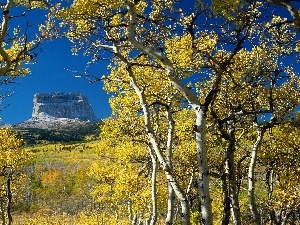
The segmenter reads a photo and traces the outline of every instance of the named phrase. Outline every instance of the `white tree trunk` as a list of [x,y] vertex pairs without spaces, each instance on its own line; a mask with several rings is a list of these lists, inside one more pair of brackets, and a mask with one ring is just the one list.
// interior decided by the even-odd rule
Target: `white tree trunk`
[[249,206],[251,213],[256,225],[261,225],[261,217],[259,212],[258,211],[257,206],[255,200],[255,179],[254,175],[255,167],[257,159],[257,155],[258,149],[261,143],[263,137],[264,131],[261,129],[257,127],[257,137],[255,142],[252,147],[251,158],[248,171],[248,196]]
[[213,220],[212,215],[211,196],[210,198],[209,187],[210,179],[207,160],[206,137],[206,121],[204,112],[200,106],[194,108],[196,115],[196,125],[195,130],[197,149],[197,156],[199,172],[199,176],[198,187],[200,198],[201,207],[202,219],[201,223],[207,225],[212,225]]
[[152,187],[151,186],[152,204],[152,213],[150,223],[149,225],[155,225],[157,220],[157,188],[156,184],[157,172],[157,161],[155,156],[150,148],[149,147],[150,157],[151,155],[152,167],[151,181]]
[[167,215],[165,221],[165,225],[171,225],[173,224],[174,216],[174,201],[175,197],[173,189],[171,184],[168,181],[168,198]]
[[231,204],[232,218],[232,224],[235,225],[239,225],[241,224],[241,220],[239,202],[237,186],[236,168],[234,160],[235,160],[236,143],[235,134],[235,126],[234,121],[228,121],[228,144],[226,155],[227,160],[226,163],[228,170],[228,180],[229,196]]
[[[10,17],[9,12],[13,3],[13,1],[11,0],[7,0],[7,3],[1,7],[3,7],[3,14],[0,32],[0,44],[1,42],[0,50],[0,54],[2,58],[2,59],[5,63],[4,66],[1,66],[0,71],[0,76],[3,76],[9,69],[12,64],[11,58],[10,57],[6,51],[5,51],[3,46],[2,43],[5,43],[5,38],[8,33]],[[4,13],[5,12],[7,13]]]
[[232,224],[235,225],[239,225],[241,224],[241,220],[239,203],[237,187],[236,176],[236,171],[234,163],[234,153],[231,153],[228,160],[229,168],[229,195],[231,203],[232,215]]
[[[174,123],[171,112],[170,113],[171,107],[171,102],[170,102],[166,110],[166,115],[168,122],[168,129],[167,146],[166,150],[167,156],[167,161],[169,168],[172,168],[173,143],[174,129]],[[173,224],[174,216],[174,199],[175,201],[174,191],[170,182],[168,182],[168,197],[167,214],[165,222],[165,225],[171,225]]]
[[[180,202],[181,206],[182,220],[182,224],[185,225],[189,225],[190,223],[190,212],[188,202],[186,197],[184,193],[180,188],[178,184],[178,183],[174,177],[165,157],[162,152],[160,148],[156,139],[156,137],[153,132],[150,122],[150,119],[148,111],[146,104],[142,104],[143,108],[145,109],[144,114],[145,119],[145,123],[149,139],[152,146],[157,157],[157,158],[161,165],[165,174],[166,178],[168,182],[171,186],[176,196]],[[140,96],[143,96],[142,92],[139,92]]]

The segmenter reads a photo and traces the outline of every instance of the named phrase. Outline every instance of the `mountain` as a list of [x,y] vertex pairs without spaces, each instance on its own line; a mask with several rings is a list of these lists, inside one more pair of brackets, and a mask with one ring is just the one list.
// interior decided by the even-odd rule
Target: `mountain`
[[71,123],[76,123],[80,124],[88,122],[93,122],[97,121],[97,119],[90,104],[89,103],[86,97],[79,93],[74,93],[57,92],[53,93],[38,93],[34,95],[33,102],[34,104],[32,114],[32,118],[26,121],[19,123],[13,127],[20,128],[31,128],[50,129],[55,128],[62,125],[68,125]]
[[100,131],[99,124],[91,106],[86,97],[79,93],[72,93],[57,92],[53,93],[38,93],[34,95],[33,102],[34,104],[32,114],[32,118],[28,120],[12,126],[13,129],[17,130],[19,137],[23,139],[26,145],[32,145],[41,143],[70,142],[83,141],[89,139],[97,139]]
[[39,93],[35,94],[33,100],[34,104],[32,116],[33,119],[38,119],[41,117],[43,120],[45,115],[49,115],[51,117],[59,118],[78,119],[82,121],[93,121],[97,119],[90,104],[89,103],[87,98],[79,93],[62,93],[56,92],[54,93]]

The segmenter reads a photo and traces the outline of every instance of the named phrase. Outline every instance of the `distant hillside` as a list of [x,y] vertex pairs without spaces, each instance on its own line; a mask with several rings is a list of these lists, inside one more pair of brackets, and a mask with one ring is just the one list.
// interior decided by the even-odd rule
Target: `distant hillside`
[[93,122],[83,122],[77,121],[79,122],[75,122],[69,123],[63,125],[59,125],[50,129],[34,128],[24,128],[16,126],[13,127],[14,130],[17,130],[18,136],[24,140],[24,145],[32,145],[49,143],[66,142],[78,142],[88,140],[94,140],[98,139],[100,131],[99,127],[99,123]]

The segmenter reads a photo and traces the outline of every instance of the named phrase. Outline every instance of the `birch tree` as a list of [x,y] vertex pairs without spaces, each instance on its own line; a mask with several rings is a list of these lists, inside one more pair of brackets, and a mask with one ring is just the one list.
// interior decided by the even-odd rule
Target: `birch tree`
[[[210,7],[200,1],[196,1],[187,6],[179,2],[165,1],[141,1],[97,1],[93,2],[75,1],[70,7],[59,10],[56,16],[62,20],[61,26],[66,26],[68,31],[64,34],[75,44],[72,50],[77,54],[81,51],[92,58],[90,64],[96,63],[108,56],[113,60],[113,64],[119,66],[120,62],[124,64],[128,83],[134,91],[142,111],[145,130],[148,139],[165,174],[182,205],[183,223],[189,225],[189,210],[186,203],[186,197],[176,184],[165,157],[161,153],[150,112],[149,101],[144,93],[154,88],[150,85],[141,87],[139,80],[145,66],[136,62],[139,57],[145,57],[147,67],[162,69],[164,78],[182,97],[182,101],[193,111],[194,123],[192,129],[194,133],[194,140],[198,162],[198,189],[201,208],[201,224],[213,224],[210,190],[210,177],[212,173],[208,165],[207,138],[207,116],[211,107],[213,113],[217,109],[216,102],[218,95],[225,93],[224,84],[235,86],[237,81],[231,78],[237,64],[242,67],[249,47],[255,51],[268,49],[265,39],[259,39],[265,33],[261,32],[269,18],[268,5],[258,1],[212,1]],[[234,213],[236,223],[239,224],[238,196],[235,187],[234,161],[235,143],[234,127],[224,132],[231,136],[228,140],[232,147],[228,148],[227,155],[224,162],[231,163],[230,199]],[[295,41],[285,50],[285,37],[289,36],[290,28],[281,33],[281,25],[290,23],[272,18],[276,20],[268,29],[279,28],[281,37],[271,41],[282,43],[282,48],[287,52],[279,57],[292,56],[291,46],[298,48]],[[270,107],[261,103],[254,111],[250,103],[257,96],[250,93],[247,100],[249,109],[241,114],[251,111],[255,116],[264,115],[265,107]],[[246,66],[249,70],[269,69],[267,67],[261,68],[254,65],[257,60],[252,59]],[[242,111],[238,107],[226,108],[226,110],[234,109],[226,123],[234,120],[233,116]],[[251,82],[253,73],[248,71],[249,77],[240,75],[237,79],[241,82],[248,78]],[[256,80],[264,82],[264,78],[258,70]],[[140,74],[135,73],[136,68],[140,68]],[[125,76],[119,80],[120,84],[125,80]],[[271,62],[277,67],[278,61]],[[275,51],[271,51],[267,54],[277,53]],[[228,97],[232,101],[234,95]],[[202,80],[209,80],[208,84]]]

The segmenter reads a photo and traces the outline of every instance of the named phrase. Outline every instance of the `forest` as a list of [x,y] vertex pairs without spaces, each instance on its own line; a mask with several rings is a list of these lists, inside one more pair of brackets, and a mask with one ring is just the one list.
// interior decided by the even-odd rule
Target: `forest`
[[[122,224],[127,225],[181,224],[185,225],[244,224],[297,225],[300,220],[300,115],[299,111],[300,99],[299,58],[300,50],[299,32],[300,28],[299,2],[290,0],[195,0],[191,1],[171,0],[98,0],[52,1],[7,0],[0,3],[2,14],[0,36],[0,68],[1,84],[9,84],[16,76],[26,76],[30,71],[25,64],[34,61],[44,42],[63,37],[71,41],[70,54],[88,56],[89,61],[81,76],[96,82],[102,82],[108,95],[112,114],[99,124],[97,138],[84,138],[79,142],[46,142],[27,145],[14,130],[7,128],[0,129],[0,208],[2,224]],[[30,26],[26,14],[37,10],[45,10],[47,16],[45,22],[37,26]],[[90,74],[88,69],[108,61],[106,74]],[[22,26],[16,25],[16,21],[26,18]],[[33,28],[35,35],[30,35]]]
[[13,129],[17,130],[17,137],[23,140],[23,144],[28,146],[29,145],[31,146],[52,143],[65,143],[80,142],[88,140],[93,140],[98,139],[100,132],[99,125],[101,124],[101,120],[100,122],[93,122],[71,123],[69,124],[56,126],[55,128],[49,129],[33,128],[27,127],[29,128],[22,129],[17,126],[13,126]]

